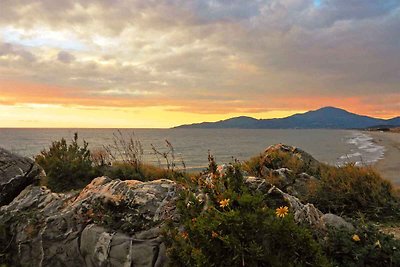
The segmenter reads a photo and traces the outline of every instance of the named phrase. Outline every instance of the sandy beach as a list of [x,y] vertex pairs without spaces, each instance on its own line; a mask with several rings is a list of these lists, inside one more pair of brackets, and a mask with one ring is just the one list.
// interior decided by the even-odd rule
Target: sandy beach
[[400,186],[400,133],[382,132],[371,132],[373,131],[367,133],[372,136],[375,142],[380,145],[385,147],[386,151],[385,150],[384,158],[378,161],[375,165],[376,168],[381,175],[388,180],[389,180],[396,186]]

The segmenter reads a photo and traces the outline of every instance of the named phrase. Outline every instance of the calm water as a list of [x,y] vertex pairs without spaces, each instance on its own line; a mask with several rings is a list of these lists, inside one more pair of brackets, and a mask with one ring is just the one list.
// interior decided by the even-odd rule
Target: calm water
[[[177,155],[182,157],[189,168],[198,169],[206,166],[208,149],[213,153],[219,163],[229,162],[234,157],[240,160],[244,160],[263,151],[267,146],[278,143],[283,143],[299,147],[310,153],[318,160],[332,164],[341,164],[349,161],[367,164],[374,162],[383,156],[384,148],[373,143],[371,138],[365,133],[356,131],[342,130],[280,130],[258,129],[135,129],[134,133],[136,138],[141,141],[144,149],[144,159],[148,162],[157,163],[156,159],[151,153],[151,143],[161,150],[165,148],[165,138],[173,144]],[[22,155],[31,157],[37,154],[43,149],[48,148],[52,141],[61,139],[63,137],[68,140],[72,139],[74,132],[78,132],[79,138],[88,141],[90,149],[100,148],[104,145],[112,143],[113,139],[113,133],[116,133],[117,129],[0,129],[0,146]],[[123,129],[121,133],[126,134],[132,133],[132,129]]]

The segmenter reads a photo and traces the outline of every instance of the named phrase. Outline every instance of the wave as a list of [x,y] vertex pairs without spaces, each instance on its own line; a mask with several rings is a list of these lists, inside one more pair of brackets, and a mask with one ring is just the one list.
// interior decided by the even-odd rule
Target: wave
[[371,136],[363,132],[357,131],[352,131],[351,134],[346,141],[346,143],[352,145],[352,148],[350,149],[350,153],[341,156],[338,161],[338,165],[342,165],[350,162],[354,162],[357,166],[367,165],[371,165],[384,157],[385,147],[376,144]]

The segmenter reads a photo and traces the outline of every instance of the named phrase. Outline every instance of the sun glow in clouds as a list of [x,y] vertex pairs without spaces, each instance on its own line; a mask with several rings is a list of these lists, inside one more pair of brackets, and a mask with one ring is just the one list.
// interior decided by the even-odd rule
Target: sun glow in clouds
[[12,1],[2,4],[0,11],[0,103],[2,110],[0,126],[124,127],[168,127],[183,123],[218,120],[243,115],[259,118],[281,117],[327,105],[333,105],[358,113],[385,118],[398,116],[400,112],[400,98],[398,91],[400,80],[400,41],[398,33],[400,22],[400,1],[366,1],[356,6],[346,1],[301,0],[245,1],[200,0],[188,1],[159,1],[152,3],[142,0],[113,2],[112,6],[106,1],[79,2],[75,1],[44,1],[26,2]]

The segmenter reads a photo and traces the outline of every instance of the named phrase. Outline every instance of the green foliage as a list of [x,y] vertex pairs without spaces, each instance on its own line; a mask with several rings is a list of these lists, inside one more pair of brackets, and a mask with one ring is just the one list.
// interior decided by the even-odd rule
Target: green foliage
[[41,151],[41,153],[35,157],[36,162],[45,170],[47,177],[47,186],[52,190],[56,192],[60,192],[69,190],[82,188],[95,177],[98,175],[92,166],[91,154],[88,148],[88,144],[85,140],[82,147],[78,143],[78,134],[75,133],[71,144],[68,145],[65,139],[63,138],[59,141],[53,142],[49,149]]
[[367,225],[361,224],[358,228],[353,231],[345,229],[330,229],[327,236],[322,243],[325,252],[335,266],[400,266],[400,241],[395,239],[391,236],[382,233],[375,227],[369,224]]
[[270,152],[262,158],[262,165],[270,169],[288,168],[288,169],[292,170],[294,174],[299,174],[305,172],[311,175],[318,176],[320,175],[321,167],[325,166],[321,163],[313,162],[311,158],[308,159],[304,157],[300,157],[295,154],[277,150]]
[[310,230],[295,223],[291,215],[281,218],[275,217],[274,210],[266,206],[265,196],[258,193],[250,192],[244,184],[239,164],[235,164],[229,167],[225,175],[209,173],[210,182],[200,180],[197,184],[188,185],[188,190],[182,192],[181,199],[177,202],[177,207],[180,213],[180,217],[177,228],[175,223],[170,222],[165,231],[171,266],[311,266],[327,266],[328,262],[322,254],[321,248],[313,238]]
[[272,151],[265,155],[254,157],[245,163],[245,170],[252,175],[266,178],[268,182],[277,186],[284,190],[279,176],[268,173],[262,173],[262,168],[266,167],[270,169],[288,168],[293,172],[287,178],[294,181],[299,174],[304,172],[319,179],[315,181],[309,181],[306,183],[308,194],[300,197],[302,201],[312,203],[318,207],[322,212],[331,212],[337,214],[343,214],[350,217],[355,217],[362,214],[369,219],[378,220],[395,220],[399,219],[400,200],[394,193],[391,183],[385,180],[370,167],[358,167],[353,164],[349,164],[339,167],[335,167],[320,163],[312,163],[304,157],[298,157],[291,152],[277,151]]
[[253,157],[248,160],[244,162],[243,166],[243,170],[250,174],[251,175],[258,177],[262,177],[262,170],[263,166],[262,161],[263,157],[261,153],[260,155]]
[[325,212],[330,212],[338,214],[344,214],[353,217],[359,213],[364,214],[367,218],[376,220],[391,219],[399,218],[399,202],[397,197],[395,197],[390,182],[383,179],[370,167],[358,167],[350,164],[342,167],[324,167],[321,173],[321,178],[319,183],[314,190],[310,190],[310,195],[306,197],[306,201],[313,203],[320,209]]

